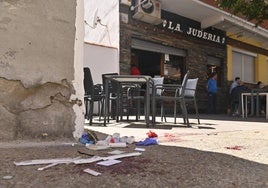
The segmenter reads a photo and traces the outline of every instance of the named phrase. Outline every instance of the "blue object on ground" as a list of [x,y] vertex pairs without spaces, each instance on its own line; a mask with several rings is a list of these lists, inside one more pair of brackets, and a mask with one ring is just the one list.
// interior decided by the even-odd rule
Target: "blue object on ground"
[[153,145],[157,145],[158,143],[156,138],[147,138],[143,141],[140,141],[135,144],[138,146],[144,146]]

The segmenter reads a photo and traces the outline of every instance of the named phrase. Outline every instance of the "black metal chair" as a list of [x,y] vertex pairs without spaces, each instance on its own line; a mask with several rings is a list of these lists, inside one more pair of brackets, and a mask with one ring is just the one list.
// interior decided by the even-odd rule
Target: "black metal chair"
[[[103,94],[105,94],[106,83],[108,83],[108,94],[109,98],[108,107],[108,112],[110,109],[110,102],[111,104],[111,115],[112,119],[115,119],[116,115],[116,103],[119,87],[118,89],[118,84],[115,83],[110,81],[106,82],[107,78],[107,76],[118,75],[118,73],[104,73],[106,74],[102,74],[103,90]],[[108,116],[107,122],[109,122],[109,118]]]
[[89,120],[89,124],[92,125],[93,117],[94,106],[94,102],[98,102],[98,111],[99,119],[100,121],[104,97],[103,95],[102,86],[99,84],[94,85],[90,69],[87,67],[85,67],[84,70],[84,88],[85,92],[84,99],[86,110],[85,118]]

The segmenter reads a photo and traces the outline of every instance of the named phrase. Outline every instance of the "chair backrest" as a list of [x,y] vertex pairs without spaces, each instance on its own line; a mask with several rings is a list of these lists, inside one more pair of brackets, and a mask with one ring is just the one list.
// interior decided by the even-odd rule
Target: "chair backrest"
[[[154,77],[153,79],[152,77],[153,83],[154,85],[161,84],[163,84],[164,80],[164,77]],[[161,92],[161,90],[157,90],[156,93],[156,95],[161,95],[162,90]],[[152,94],[152,86],[150,86],[149,91],[150,94]]]
[[94,91],[94,85],[90,69],[88,67],[84,67],[84,86],[85,94],[90,95],[92,95]]
[[[118,90],[117,86],[118,87],[116,83],[111,82],[107,83],[109,84],[108,88],[109,86],[109,92],[112,93],[117,93],[117,88]],[[102,74],[103,89],[105,93],[106,76],[115,75],[120,75],[117,73],[104,73],[106,74]]]
[[194,78],[196,79],[188,79],[186,84],[184,96],[187,97],[191,97],[191,98],[195,97],[196,90],[198,81],[198,78]]
[[189,73],[190,75],[189,71],[189,69],[186,74],[185,74],[182,82],[181,87],[179,91],[179,96],[184,96],[185,92],[185,88],[187,83],[188,77],[189,79]]

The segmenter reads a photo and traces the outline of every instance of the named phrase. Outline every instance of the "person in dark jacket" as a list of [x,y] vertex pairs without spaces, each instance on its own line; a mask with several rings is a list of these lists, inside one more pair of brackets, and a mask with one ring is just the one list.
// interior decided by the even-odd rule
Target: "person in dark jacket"
[[232,115],[235,116],[241,115],[240,114],[240,108],[241,104],[240,106],[241,100],[241,93],[251,92],[251,91],[245,84],[244,86],[244,82],[240,81],[239,84],[239,85],[232,89],[231,96],[231,107]]

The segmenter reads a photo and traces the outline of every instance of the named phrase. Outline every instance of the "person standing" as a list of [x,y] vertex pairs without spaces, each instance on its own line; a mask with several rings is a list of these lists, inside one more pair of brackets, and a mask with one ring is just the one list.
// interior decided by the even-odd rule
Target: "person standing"
[[208,113],[216,113],[216,109],[217,93],[217,73],[215,72],[213,72],[210,78],[207,83],[208,99]]

